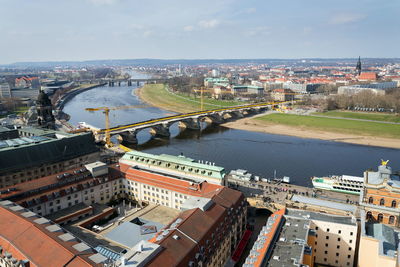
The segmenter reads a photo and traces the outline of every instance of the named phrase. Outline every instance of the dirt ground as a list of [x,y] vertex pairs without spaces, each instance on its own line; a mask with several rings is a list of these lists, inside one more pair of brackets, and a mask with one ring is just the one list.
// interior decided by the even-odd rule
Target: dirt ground
[[368,136],[355,135],[321,131],[315,130],[308,130],[307,128],[295,127],[277,124],[273,124],[266,122],[260,121],[250,118],[245,118],[232,122],[225,123],[224,126],[235,129],[267,133],[294,136],[304,138],[310,138],[326,140],[349,143],[364,145],[394,148],[400,149],[400,140],[396,139]]

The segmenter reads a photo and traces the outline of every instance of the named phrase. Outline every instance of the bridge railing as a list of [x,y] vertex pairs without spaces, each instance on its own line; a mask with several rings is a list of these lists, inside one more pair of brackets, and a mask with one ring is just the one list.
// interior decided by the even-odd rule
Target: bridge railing
[[270,106],[282,104],[286,103],[291,101],[283,101],[281,102],[270,102],[251,104],[241,105],[237,106],[233,106],[222,108],[194,112],[186,113],[182,113],[161,118],[153,119],[131,124],[123,125],[116,126],[108,129],[102,129],[97,132],[99,134],[107,132],[119,131],[122,130],[127,129],[138,126],[142,126],[142,125],[154,123],[166,121],[177,118],[182,118],[189,117],[197,115],[204,115],[212,113],[230,110],[238,110],[248,108],[254,108],[266,106]]

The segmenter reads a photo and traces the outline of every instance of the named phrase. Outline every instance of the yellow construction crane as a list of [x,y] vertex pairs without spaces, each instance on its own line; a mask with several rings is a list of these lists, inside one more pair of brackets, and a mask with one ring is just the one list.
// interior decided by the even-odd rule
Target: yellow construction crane
[[103,112],[105,115],[105,137],[106,145],[107,147],[111,147],[113,146],[113,142],[112,144],[110,134],[109,130],[110,128],[110,123],[109,114],[111,110],[120,110],[127,109],[138,108],[149,107],[146,105],[129,105],[131,106],[127,106],[107,107],[87,108],[84,110],[93,112],[96,111],[103,111]]

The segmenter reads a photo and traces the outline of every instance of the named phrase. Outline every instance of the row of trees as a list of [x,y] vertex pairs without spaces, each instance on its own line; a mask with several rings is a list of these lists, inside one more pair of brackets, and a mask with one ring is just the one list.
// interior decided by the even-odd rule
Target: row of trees
[[169,79],[167,83],[168,83],[169,87],[176,91],[190,95],[194,92],[194,89],[199,88],[203,85],[203,77],[192,77],[183,76],[179,77],[176,77]]
[[400,89],[396,89],[391,91],[390,91],[385,95],[377,95],[370,91],[366,91],[353,95],[339,95],[331,96],[321,99],[316,99],[308,98],[304,99],[303,104],[308,105],[316,105],[320,106],[323,110],[347,109],[364,108],[369,108],[377,110],[379,109],[383,109],[386,111],[391,110],[394,112],[400,113]]

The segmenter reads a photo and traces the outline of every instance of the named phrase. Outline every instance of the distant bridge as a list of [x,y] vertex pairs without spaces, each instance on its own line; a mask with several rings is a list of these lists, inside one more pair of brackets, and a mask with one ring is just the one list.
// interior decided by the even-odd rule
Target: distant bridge
[[291,102],[270,102],[266,103],[261,103],[228,107],[210,110],[179,114],[161,118],[148,120],[141,122],[113,127],[109,129],[93,130],[97,141],[104,141],[106,131],[109,131],[110,135],[119,135],[123,141],[130,143],[137,143],[137,138],[136,136],[139,131],[146,129],[150,129],[150,133],[154,136],[159,137],[170,137],[169,127],[175,123],[178,123],[180,128],[184,128],[188,129],[197,130],[201,130],[200,122],[204,121],[208,123],[220,124],[226,122],[229,118],[230,120],[239,119],[254,114],[260,113],[270,109],[275,106],[282,105],[287,105]]

